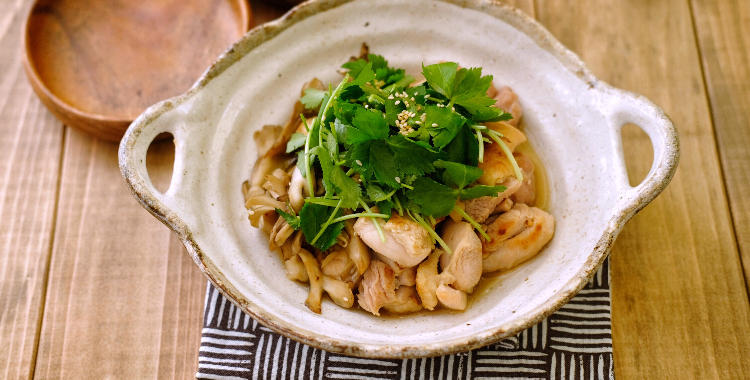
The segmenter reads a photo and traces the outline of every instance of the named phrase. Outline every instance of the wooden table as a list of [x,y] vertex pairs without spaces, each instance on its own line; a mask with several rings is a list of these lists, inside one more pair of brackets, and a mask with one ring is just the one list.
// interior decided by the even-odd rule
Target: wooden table
[[[750,0],[629,0],[517,0],[512,2],[541,22],[567,46],[579,54],[598,77],[618,87],[644,94],[667,111],[681,133],[682,160],[670,187],[625,227],[612,252],[612,296],[615,366],[619,378],[741,378],[750,376],[750,317],[747,278],[750,274]],[[1,0],[0,23],[0,323],[0,378],[78,379],[91,378],[191,378],[196,370],[206,282],[176,238],[137,204],[127,190],[117,167],[117,145],[97,140],[61,124],[41,105],[27,82],[21,63],[20,30],[30,2],[22,0]],[[624,135],[631,176],[643,178],[651,162],[651,145],[639,128],[626,128]],[[155,181],[163,186],[168,182],[172,157],[170,143],[157,145],[148,159]],[[256,20],[265,21],[281,13],[277,9],[254,3]]]

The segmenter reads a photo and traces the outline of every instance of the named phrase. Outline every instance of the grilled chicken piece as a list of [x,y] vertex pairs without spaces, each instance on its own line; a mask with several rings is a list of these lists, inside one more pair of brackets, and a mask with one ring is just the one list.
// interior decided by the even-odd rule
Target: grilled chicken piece
[[358,304],[365,310],[379,317],[380,308],[396,298],[396,279],[393,270],[386,264],[378,260],[372,260],[359,285]]
[[517,95],[510,87],[504,86],[497,90],[495,95],[493,96],[496,101],[495,105],[499,108],[513,115],[513,118],[507,122],[516,127],[518,125],[522,117],[522,109]]
[[[481,184],[491,186],[501,184],[508,178],[515,176],[512,164],[503,150],[500,145],[493,141],[492,143],[485,143],[485,150],[483,160],[477,166],[482,169],[483,173],[477,181]],[[526,136],[520,131],[506,122],[497,122],[493,123],[486,123],[487,127],[499,132],[503,135],[502,140],[511,152],[519,145],[526,141]]]
[[419,224],[394,213],[386,224],[381,225],[385,236],[385,242],[381,241],[378,232],[370,218],[359,218],[354,225],[354,230],[367,245],[376,252],[390,259],[402,267],[412,267],[420,263],[432,250],[434,246],[427,231]]
[[359,274],[356,266],[354,263],[349,257],[346,251],[342,250],[335,250],[330,253],[322,260],[321,265],[323,274],[337,280],[343,281],[348,284],[350,288],[353,288],[355,283],[359,280]]
[[511,199],[515,202],[530,205],[534,204],[536,192],[534,173],[534,163],[523,154],[518,154],[516,157],[517,162],[523,173],[523,181],[517,190],[511,194]]
[[399,286],[395,293],[395,297],[387,303],[383,305],[383,308],[388,311],[394,313],[407,313],[419,311],[422,307],[417,296],[417,292],[413,286]]
[[428,258],[418,266],[416,277],[416,288],[422,302],[422,306],[429,310],[433,310],[437,305],[438,301],[435,293],[439,283],[439,276],[437,271],[438,261],[444,251],[440,249],[436,249]]
[[448,220],[443,228],[441,237],[452,251],[452,253],[444,252],[440,258],[440,263],[444,273],[448,273],[452,275],[455,280],[451,284],[455,288],[464,292],[471,293],[475,285],[479,282],[482,272],[482,245],[481,241],[470,224],[465,222],[456,222]]
[[507,189],[495,197],[487,196],[466,200],[464,204],[464,209],[469,216],[479,223],[483,223],[498,206],[521,187],[521,182],[514,177],[507,177],[502,184]]
[[465,310],[467,303],[467,294],[464,292],[453,288],[446,284],[442,284],[437,287],[436,294],[437,298],[443,306],[451,309],[458,310]]
[[486,227],[486,231],[492,239],[491,241],[483,241],[483,269],[484,273],[500,270],[508,270],[529,259],[538,253],[551,239],[554,233],[554,218],[548,213],[536,207],[531,207],[518,202],[511,210],[502,214]]

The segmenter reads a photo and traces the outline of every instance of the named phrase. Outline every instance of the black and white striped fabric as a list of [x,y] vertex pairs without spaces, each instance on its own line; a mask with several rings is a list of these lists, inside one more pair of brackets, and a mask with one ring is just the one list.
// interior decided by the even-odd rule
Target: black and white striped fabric
[[610,311],[609,271],[608,259],[587,286],[565,306],[542,322],[512,337],[491,345],[465,353],[429,358],[398,360],[380,360],[356,358],[325,352],[283,337],[256,322],[228,301],[209,283],[207,293],[197,379],[409,379],[413,380],[436,379],[614,379]]

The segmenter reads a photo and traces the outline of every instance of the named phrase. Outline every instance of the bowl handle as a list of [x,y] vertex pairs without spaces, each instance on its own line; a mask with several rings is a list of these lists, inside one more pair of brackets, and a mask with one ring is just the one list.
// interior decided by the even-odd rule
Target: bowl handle
[[[667,186],[674,174],[679,161],[679,140],[677,132],[671,120],[661,109],[644,97],[626,91],[610,89],[608,113],[611,125],[616,131],[614,138],[616,147],[622,163],[622,172],[617,175],[617,184],[621,201],[619,205],[628,219],[651,201]],[[632,123],[639,126],[650,138],[652,144],[654,155],[653,163],[648,173],[641,183],[634,187],[629,184],[624,158],[620,129],[627,123]]]
[[[184,128],[179,128],[182,123],[182,114],[174,110],[169,101],[151,108],[132,123],[121,140],[118,153],[119,165],[122,174],[138,201],[152,214],[172,229],[179,233],[184,230],[184,225],[171,208],[177,201],[177,190],[182,186],[184,170],[183,165],[186,148],[184,144]],[[168,190],[163,193],[154,187],[149,177],[146,165],[146,156],[149,147],[161,133],[169,133],[173,136],[175,148],[175,157],[172,176]],[[160,111],[148,112],[152,110],[161,110],[160,115],[153,114]]]

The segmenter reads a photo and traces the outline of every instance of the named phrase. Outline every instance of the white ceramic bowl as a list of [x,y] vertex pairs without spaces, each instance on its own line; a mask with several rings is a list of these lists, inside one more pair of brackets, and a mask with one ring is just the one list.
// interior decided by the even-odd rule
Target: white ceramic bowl
[[[562,46],[540,25],[515,9],[490,1],[368,0],[320,0],[302,4],[281,19],[250,31],[215,63],[187,94],[153,105],[132,124],[121,142],[119,156],[122,173],[143,206],[177,233],[200,268],[225,295],[261,323],[289,337],[326,350],[367,357],[407,357],[436,355],[471,349],[517,333],[552,313],[582,288],[604,258],[625,222],[663,190],[673,175],[678,159],[678,140],[674,127],[661,110],[642,97],[613,88],[593,77],[576,56]],[[321,314],[313,314],[304,305],[308,287],[286,280],[278,255],[268,250],[264,235],[249,225],[240,186],[248,177],[257,152],[251,133],[265,124],[283,124],[287,119],[303,83],[316,76],[325,81],[338,81],[337,67],[358,51],[362,42],[408,72],[418,73],[421,64],[453,59],[464,66],[480,66],[495,76],[495,83],[510,85],[521,97],[528,136],[546,167],[550,184],[550,211],[558,222],[554,240],[539,256],[512,271],[462,313],[425,313],[399,318],[376,318],[362,311],[342,309],[326,300]],[[655,161],[645,180],[636,188],[629,186],[622,151],[619,127],[628,122],[639,124],[652,139]],[[144,163],[148,146],[160,132],[173,133],[176,147],[174,172],[169,189],[162,194],[152,186]]]

